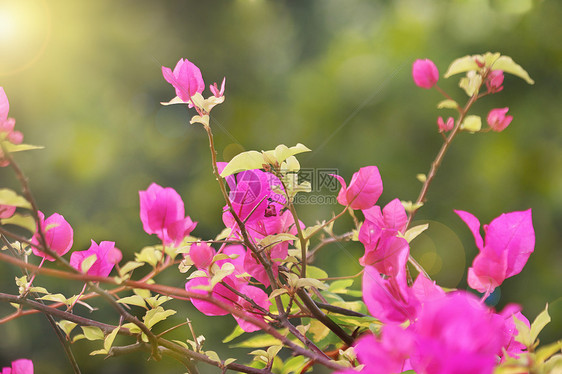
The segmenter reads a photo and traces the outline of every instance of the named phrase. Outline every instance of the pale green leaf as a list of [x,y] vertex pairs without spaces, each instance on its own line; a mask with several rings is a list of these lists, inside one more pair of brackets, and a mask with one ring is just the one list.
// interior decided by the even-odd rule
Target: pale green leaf
[[104,340],[104,335],[103,331],[99,328],[94,326],[81,326],[81,328],[86,339],[91,340],[89,341],[100,340]]
[[328,274],[322,269],[318,267],[314,266],[307,266],[307,276],[310,278],[321,279],[328,278]]
[[176,310],[165,310],[161,307],[157,307],[156,309],[149,310],[144,317],[143,320],[145,324],[150,330],[155,324],[164,320],[170,316],[176,314]]
[[34,218],[30,215],[23,215],[16,212],[12,217],[1,219],[0,222],[3,226],[8,224],[18,226],[23,228],[33,233],[35,232],[37,227]]
[[229,358],[224,361],[224,365],[227,366],[236,361],[238,359],[233,358]]
[[205,115],[201,116],[199,115],[195,115],[191,118],[190,123],[191,124],[199,123],[207,127],[209,126],[209,122],[210,118],[209,115]]
[[297,145],[290,148],[283,144],[276,146],[275,150],[269,151],[264,152],[265,159],[271,160],[272,159],[280,165],[284,161],[291,156],[305,152],[309,152],[311,150],[299,142]]
[[469,132],[472,133],[476,132],[480,130],[482,126],[482,121],[480,116],[474,115],[470,115],[465,118],[465,119],[461,125],[461,130],[464,130]]
[[160,104],[165,106],[177,104],[187,104],[189,103],[185,102],[177,96],[167,102],[160,102]]
[[221,360],[217,353],[214,351],[205,351],[204,354],[212,360],[217,362],[221,362]]
[[310,287],[314,287],[318,289],[326,289],[329,287],[324,283],[322,282],[317,279],[311,278],[299,278],[295,284],[295,288]]
[[554,374],[558,374],[562,373],[562,354],[556,354],[544,363],[543,367],[544,373]]
[[123,325],[122,326],[122,327],[127,329],[133,334],[135,334],[141,332],[140,328],[138,326],[133,323],[127,323]]
[[268,334],[259,334],[239,343],[232,345],[232,347],[249,348],[255,348],[268,347],[274,345],[281,345],[282,343],[281,341],[275,338]]
[[262,153],[255,151],[247,151],[239,154],[233,157],[223,170],[219,176],[224,177],[243,171],[255,169],[261,169],[266,163],[262,154]]
[[262,247],[263,248],[268,248],[274,245],[281,243],[285,241],[290,241],[295,240],[298,238],[296,236],[288,233],[278,233],[280,234],[269,235],[258,241],[258,245]]
[[116,301],[119,303],[125,304],[139,306],[139,307],[148,308],[144,299],[138,295],[132,295],[134,296],[124,297]]
[[127,263],[120,267],[120,275],[123,276],[131,272],[135,269],[140,267],[144,265],[144,262],[128,261]]
[[517,318],[516,318],[514,314],[512,317],[518,332],[519,333],[515,336],[515,340],[519,342],[528,347],[529,347],[533,344],[534,340],[531,340],[530,331],[530,329],[524,322]]
[[26,144],[15,144],[8,142],[3,142],[3,147],[7,152],[11,153],[23,151],[40,149],[44,149],[44,147],[42,146],[37,146]]
[[539,334],[542,330],[551,320],[551,319],[548,313],[548,303],[545,308],[535,319],[531,325],[530,334],[530,340],[531,342],[535,342]]
[[156,266],[162,259],[162,251],[152,246],[149,246],[142,249],[139,253],[135,253],[135,262],[142,262],[147,263],[152,266]]
[[108,354],[108,351],[104,349],[99,349],[101,350],[96,350],[92,351],[89,355],[93,356],[96,355],[104,354]]
[[425,224],[421,225],[415,226],[409,229],[404,233],[404,237],[408,242],[409,243],[418,236],[426,230],[428,229],[429,225],[430,224]]
[[269,297],[269,299],[272,299],[278,296],[283,294],[288,293],[288,290],[284,288],[279,288],[273,291],[272,291]]
[[343,280],[337,280],[331,283],[329,287],[328,291],[334,293],[346,294],[348,290],[349,287],[354,283],[354,279],[345,279]]
[[64,320],[60,320],[62,321],[58,321],[57,324],[66,335],[69,336],[72,331],[77,325],[76,323],[70,321]]
[[459,106],[457,102],[453,100],[449,99],[445,99],[437,104],[437,108],[440,109],[446,108],[449,109],[457,109]]
[[474,56],[468,55],[457,59],[452,62],[444,76],[446,78],[456,74],[479,69],[478,65],[475,61]]
[[296,356],[291,358],[287,359],[282,367],[282,369],[281,374],[292,374],[301,373],[303,368],[307,365],[308,361],[307,362],[304,356]]
[[4,189],[0,189],[0,205],[7,205],[30,209],[32,205],[25,198],[17,194],[17,193],[10,189],[2,188]]
[[482,76],[475,71],[469,71],[466,77],[461,78],[459,82],[459,86],[464,90],[469,97],[471,97],[477,94],[482,84]]
[[55,294],[48,294],[43,296],[37,299],[59,302],[63,303],[67,303],[67,298],[63,295],[59,293]]
[[108,352],[111,348],[113,344],[115,338],[120,329],[120,326],[117,326],[114,330],[105,337],[104,344],[104,349]]
[[241,329],[239,325],[236,325],[236,326],[230,334],[222,340],[223,343],[227,343],[233,340],[239,336],[245,333],[244,330]]
[[501,56],[493,63],[492,68],[495,70],[501,70],[507,73],[512,74],[521,78],[525,80],[529,84],[534,84],[534,81],[524,69],[519,65],[513,61],[511,57],[507,56]]

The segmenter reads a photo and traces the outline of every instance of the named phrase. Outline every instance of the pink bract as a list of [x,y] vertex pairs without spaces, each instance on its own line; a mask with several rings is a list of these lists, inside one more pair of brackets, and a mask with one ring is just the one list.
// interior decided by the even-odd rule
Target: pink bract
[[[43,212],[38,212],[40,225],[43,228],[45,240],[48,247],[60,256],[62,256],[68,252],[71,248],[73,243],[73,230],[69,223],[64,218],[61,214],[55,213],[46,219],[45,218]],[[40,235],[37,231],[32,237],[33,251],[34,254],[40,257],[44,257],[50,261],[54,261],[54,258],[44,253],[35,247],[41,245]]]
[[423,374],[476,373],[491,374],[503,344],[502,334],[504,327],[503,318],[493,313],[472,294],[462,291],[456,291],[441,297],[426,300],[418,315],[416,322],[411,327],[415,336],[415,349],[411,357],[411,364],[416,373]]
[[468,283],[470,287],[481,292],[491,292],[507,278],[520,273],[534,249],[535,243],[535,235],[532,220],[532,214],[530,210],[505,213],[496,218],[488,225],[484,225],[485,237],[483,241],[480,231],[480,223],[476,217],[465,211],[455,211],[467,225],[473,234],[476,244],[480,252],[475,258],[472,266],[468,271]]
[[186,59],[180,59],[176,65],[173,71],[169,68],[162,66],[162,73],[166,81],[169,83],[175,88],[176,94],[183,102],[190,103],[190,108],[192,105],[190,102],[192,96],[193,96],[197,93],[203,92],[205,86],[200,69],[193,63]]
[[15,206],[7,205],[1,205],[0,203],[0,219],[4,219],[12,217],[16,210],[16,208]]
[[4,367],[1,372],[1,374],[34,374],[34,369],[33,362],[28,359],[19,359],[12,362],[10,367]]
[[164,188],[152,182],[146,191],[139,191],[140,207],[140,217],[145,231],[149,234],[155,234],[167,245],[172,244],[176,246],[188,235],[192,232],[197,223],[192,221],[190,217],[185,217],[184,203],[178,193],[170,187]]
[[339,175],[333,175],[340,183],[342,187],[337,197],[338,203],[345,206],[349,205],[353,209],[369,209],[375,205],[383,190],[382,180],[378,168],[375,166],[367,166],[359,169],[359,171],[353,174],[350,184],[347,187],[345,180]]
[[452,117],[448,117],[446,123],[443,118],[444,117],[439,116],[437,122],[439,130],[439,132],[447,132],[453,129],[454,125],[454,118]]
[[492,130],[496,132],[500,132],[504,130],[513,120],[513,116],[506,116],[507,112],[508,112],[509,108],[504,108],[492,109],[489,113],[487,117],[487,121]]
[[439,72],[435,64],[431,60],[427,59],[422,60],[418,59],[413,63],[412,72],[413,79],[416,85],[423,88],[428,89],[432,88],[436,84],[439,79]]
[[209,86],[210,90],[213,94],[214,96],[218,98],[223,96],[224,94],[225,88],[225,84],[226,78],[223,78],[220,90],[218,89],[216,81],[213,85],[211,85]]
[[91,240],[91,245],[89,249],[84,251],[76,251],[71,254],[70,263],[77,270],[82,271],[82,264],[84,260],[93,255],[96,255],[96,260],[87,271],[88,275],[107,277],[111,272],[115,264],[121,260],[122,256],[121,251],[115,247],[115,242],[103,241],[98,244]]

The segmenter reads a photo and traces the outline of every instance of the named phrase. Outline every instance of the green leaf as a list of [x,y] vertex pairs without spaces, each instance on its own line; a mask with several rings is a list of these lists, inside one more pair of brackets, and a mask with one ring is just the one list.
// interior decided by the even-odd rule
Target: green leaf
[[1,219],[0,222],[3,226],[8,224],[18,226],[23,228],[33,233],[35,232],[37,227],[34,218],[30,215],[23,215],[16,212],[12,217]]
[[152,246],[149,246],[142,249],[140,253],[135,253],[135,262],[142,262],[147,263],[154,267],[161,261],[162,257],[162,251]]
[[94,326],[80,326],[83,331],[85,338],[91,341],[98,340],[104,340],[104,335],[103,331],[99,328]]
[[8,142],[3,142],[3,147],[7,152],[11,153],[30,150],[42,149],[45,147],[41,146],[37,146],[25,144],[16,144],[18,145]]
[[266,162],[262,153],[255,151],[247,151],[239,154],[233,157],[223,170],[219,176],[224,177],[243,171],[255,169],[261,169]]
[[461,125],[461,130],[464,130],[469,132],[472,133],[476,132],[480,130],[482,126],[482,121],[480,116],[474,115],[470,115],[465,118],[465,119]]
[[528,347],[531,347],[534,341],[532,339],[531,341],[530,333],[530,329],[524,322],[517,318],[516,318],[514,314],[512,317],[516,327],[518,333],[515,337],[515,341],[519,342]]
[[328,289],[328,286],[324,283],[318,280],[319,279],[309,278],[301,278],[297,280],[295,284],[295,288],[310,287],[314,287],[318,289]]
[[120,329],[120,326],[117,326],[114,330],[105,337],[104,344],[104,349],[109,352],[113,344],[115,338]]
[[148,308],[145,301],[141,296],[137,295],[132,295],[134,296],[124,297],[116,301],[119,303],[138,306],[145,308]]
[[525,80],[529,84],[534,84],[535,82],[523,68],[512,60],[512,58],[508,56],[501,56],[492,64],[493,70],[501,70],[507,73],[512,74],[521,78]]
[[278,233],[280,234],[269,235],[258,241],[258,245],[262,247],[263,248],[268,248],[274,245],[287,241],[292,241],[297,239],[298,238],[294,235],[287,233]]
[[103,354],[108,354],[108,350],[107,352],[105,349],[99,349],[101,350],[97,350],[90,352],[89,356],[90,355],[92,356],[96,355]]
[[227,343],[231,341],[241,335],[245,333],[244,330],[241,329],[239,325],[236,325],[236,326],[230,334],[222,340],[222,343]]
[[424,225],[419,225],[411,228],[406,231],[403,236],[408,242],[409,243],[418,236],[426,230],[428,229],[429,225],[430,224],[422,224]]
[[281,341],[275,338],[268,334],[259,334],[239,343],[233,345],[230,347],[249,348],[258,348],[267,347],[275,345],[281,345],[282,343]]
[[354,283],[354,279],[345,279],[343,280],[338,280],[331,283],[329,287],[328,291],[334,293],[346,294],[348,290],[349,287]]
[[145,264],[144,262],[128,261],[126,264],[121,267],[120,268],[120,275],[123,276],[133,271],[133,270],[142,266]]
[[77,325],[76,323],[70,321],[64,320],[60,320],[62,321],[57,322],[57,324],[66,335],[69,336],[72,331]]
[[542,330],[551,320],[551,319],[548,313],[548,303],[545,308],[535,319],[531,325],[530,334],[530,340],[532,343],[535,342],[539,334]]
[[144,317],[143,320],[146,326],[150,329],[157,323],[162,321],[172,315],[176,314],[176,310],[165,310],[161,307],[157,307],[156,309],[149,310]]
[[446,108],[449,109],[457,109],[459,106],[457,102],[453,100],[449,99],[447,99],[442,101],[437,104],[437,108],[440,109]]
[[59,293],[55,294],[48,294],[43,296],[37,299],[52,301],[64,303],[66,304],[67,302],[67,298],[62,294]]
[[459,85],[466,93],[470,97],[471,97],[477,94],[482,84],[482,76],[478,73],[474,71],[468,71],[467,76],[460,79]]
[[285,288],[279,288],[271,292],[269,299],[272,299],[283,294],[288,293],[288,290]]
[[468,55],[457,59],[452,62],[444,76],[446,78],[456,74],[479,69],[479,67],[475,60],[474,56]]
[[300,373],[304,367],[308,362],[305,358],[304,356],[296,356],[290,358],[286,361],[285,362],[282,368],[281,374],[293,374]]
[[283,144],[276,146],[275,150],[269,151],[264,152],[264,159],[271,163],[275,163],[269,161],[276,161],[279,165],[288,158],[297,154],[305,152],[310,152],[311,150],[299,142],[297,145],[290,148]]
[[205,351],[204,354],[212,360],[217,362],[221,362],[221,360],[217,353],[214,351]]
[[8,205],[23,208],[31,209],[31,204],[23,197],[19,195],[10,189],[2,188],[4,189],[0,189],[0,205]]
[[315,266],[307,266],[307,276],[310,278],[321,279],[328,278],[328,274],[322,269]]

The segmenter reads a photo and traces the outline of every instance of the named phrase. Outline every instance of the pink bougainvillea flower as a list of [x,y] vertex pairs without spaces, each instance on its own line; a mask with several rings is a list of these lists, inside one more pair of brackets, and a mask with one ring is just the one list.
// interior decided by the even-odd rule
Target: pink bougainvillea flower
[[[233,292],[221,283],[217,283],[213,288],[210,294],[212,298],[217,300],[226,305],[232,306],[238,301],[239,297]],[[208,316],[217,316],[230,314],[229,312],[210,302],[191,297],[192,304],[202,313]],[[208,295],[209,291],[203,288],[210,286],[210,279],[207,277],[198,277],[191,279],[187,282],[185,287],[188,292],[192,292],[203,295]],[[236,290],[236,282],[231,277],[227,277],[222,280]]]
[[359,363],[365,366],[359,371],[348,369],[342,371],[338,371],[337,374],[347,374],[358,373],[369,374],[373,373],[382,374],[390,374],[401,373],[407,370],[411,369],[408,359],[414,347],[414,338],[410,331],[406,330],[395,324],[389,324],[382,327],[380,336],[376,337],[372,334],[364,335],[357,340],[354,347]]
[[[3,87],[0,87],[0,142],[5,140],[13,144],[18,144],[22,143],[23,139],[23,133],[14,130],[15,124],[15,118],[8,118],[9,108],[9,102],[4,90]],[[5,159],[2,151],[0,148],[0,167],[4,167],[9,165],[9,161]]]
[[346,185],[345,181],[341,176],[333,174],[333,175],[340,183],[342,187],[337,197],[337,201],[342,205],[349,206],[353,209],[369,209],[375,205],[383,190],[382,180],[378,168],[375,166],[367,166],[359,169],[359,171],[353,174],[349,187]]
[[496,132],[500,132],[504,130],[513,120],[513,116],[505,116],[509,109],[508,107],[504,108],[492,109],[489,113],[487,117],[487,121],[491,129]]
[[16,210],[16,208],[15,206],[7,205],[1,205],[0,203],[0,219],[4,219],[12,217]]
[[447,132],[453,129],[455,122],[453,117],[448,117],[447,121],[445,122],[443,118],[444,117],[439,116],[437,120],[438,128],[439,128],[439,132]]
[[382,276],[376,268],[372,266],[366,266],[363,276],[363,283],[362,288],[364,301],[371,315],[385,323],[401,323],[407,320],[414,320],[419,304],[412,288],[408,287],[404,268],[400,269],[399,273],[395,276],[386,278]]
[[514,304],[509,304],[498,314],[504,321],[502,357],[502,362],[509,356],[518,359],[521,353],[525,352],[527,348],[525,345],[517,341],[515,337],[519,334],[515,323],[515,319],[519,320],[525,324],[530,330],[530,324],[528,320],[521,312],[521,306]]
[[[71,248],[73,243],[73,230],[69,223],[64,218],[61,214],[55,213],[46,219],[43,213],[39,211],[38,213],[40,224],[44,233],[45,240],[48,247],[60,256],[62,256],[68,252]],[[50,261],[54,261],[54,258],[44,253],[35,247],[41,245],[40,236],[38,229],[32,238],[33,250],[34,254],[40,257],[44,257]]]
[[534,249],[535,243],[535,235],[532,220],[532,214],[530,210],[505,213],[491,221],[489,225],[484,225],[485,239],[480,235],[480,223],[478,219],[468,212],[456,210],[457,215],[467,224],[475,239],[476,245],[480,251],[474,260],[472,266],[468,271],[468,283],[471,288],[484,293],[490,293],[507,278],[520,273]]
[[146,191],[139,191],[140,205],[140,217],[145,231],[149,234],[155,234],[167,245],[172,244],[177,246],[188,235],[192,232],[197,223],[192,221],[190,217],[185,217],[184,203],[178,193],[170,187],[164,188],[152,182]]
[[198,93],[200,93],[204,90],[205,86],[200,69],[193,63],[186,59],[180,59],[176,65],[173,71],[169,68],[162,66],[162,73],[166,81],[172,85],[175,88],[176,94],[184,103],[189,103],[190,108],[192,106],[191,102],[191,97]]
[[499,92],[504,89],[503,88],[504,75],[502,70],[492,70],[489,74],[485,82],[489,93],[495,93]]
[[382,209],[378,205],[363,211],[366,219],[360,229],[358,239],[365,247],[365,254],[360,260],[360,264],[364,266],[371,265],[375,267],[379,272],[389,276],[393,276],[397,274],[400,268],[405,266],[409,253],[409,246],[407,241],[397,235],[405,231],[407,223],[407,216],[405,210],[399,199],[394,199]]
[[206,243],[195,243],[190,246],[189,255],[194,265],[199,269],[206,269],[211,263],[215,254],[215,250]]
[[435,64],[431,60],[427,59],[422,60],[418,59],[413,63],[412,72],[413,79],[416,85],[423,88],[428,89],[432,88],[437,82],[439,78],[439,72]]
[[115,242],[106,241],[102,241],[99,245],[92,240],[91,241],[91,245],[89,249],[84,251],[76,251],[72,253],[69,264],[79,271],[83,271],[82,267],[82,263],[88,258],[95,255],[95,260],[86,272],[89,275],[107,277],[113,268],[122,258],[122,254],[120,250],[115,247]]
[[32,361],[28,359],[19,359],[12,362],[10,367],[4,367],[1,372],[1,374],[34,374],[34,367]]
[[213,94],[215,97],[219,98],[223,96],[224,94],[225,88],[225,84],[226,78],[223,78],[220,90],[219,90],[216,82],[212,85],[209,86],[210,90]]
[[503,344],[502,332],[504,328],[503,318],[493,313],[472,294],[462,291],[456,291],[437,298],[427,299],[420,310],[417,319],[411,328],[415,337],[415,348],[411,356],[411,362],[414,372],[422,374],[447,374],[451,373],[470,374],[476,373],[491,374]]
[[[244,285],[239,290],[240,293],[247,296],[255,302],[260,307],[265,310],[269,310],[271,303],[266,293],[261,289],[257,287],[249,285]],[[242,309],[246,315],[254,317],[260,320],[264,320],[263,313],[249,302],[243,298],[240,298],[238,304]],[[260,330],[261,328],[247,321],[240,317],[233,315],[240,327],[246,332],[252,332]]]

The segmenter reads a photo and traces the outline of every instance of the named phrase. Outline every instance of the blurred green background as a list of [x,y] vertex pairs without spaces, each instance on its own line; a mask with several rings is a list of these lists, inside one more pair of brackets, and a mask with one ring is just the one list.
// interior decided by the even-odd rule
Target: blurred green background
[[[227,160],[241,150],[274,148],[278,144],[304,143],[314,152],[300,156],[302,168],[337,168],[347,181],[360,166],[378,165],[386,188],[379,202],[385,204],[392,199],[415,200],[421,186],[414,175],[426,172],[442,141],[436,130],[436,116],[452,114],[434,108],[441,95],[416,87],[411,80],[411,63],[418,58],[431,58],[443,73],[454,58],[493,50],[512,57],[537,81],[534,87],[515,77],[506,75],[503,91],[476,104],[473,113],[485,116],[491,108],[510,106],[513,123],[502,133],[461,135],[449,152],[430,191],[428,202],[415,218],[431,221],[431,229],[413,244],[412,252],[444,286],[466,288],[466,270],[477,252],[471,234],[452,209],[469,210],[485,224],[503,212],[532,208],[537,239],[535,252],[521,274],[504,282],[498,302],[498,309],[510,302],[521,304],[531,320],[549,303],[553,322],[541,336],[546,343],[561,337],[562,325],[562,105],[562,23],[562,3],[557,0],[409,0],[391,1],[343,0],[285,1],[244,0],[232,1],[136,1],[0,0],[0,82],[10,99],[10,112],[27,143],[43,145],[47,148],[18,155],[42,210],[48,215],[58,211],[75,227],[75,250],[87,249],[90,239],[116,241],[128,261],[143,246],[156,243],[156,238],[144,235],[138,215],[138,192],[152,182],[174,187],[184,198],[187,213],[199,223],[194,235],[212,239],[221,228],[221,197],[211,172],[207,139],[200,126],[191,126],[185,107],[159,105],[175,96],[173,89],[161,76],[161,65],[173,67],[179,58],[188,58],[200,67],[207,85],[227,77],[226,102],[214,110],[212,122],[220,160]],[[0,364],[22,357],[33,358],[38,373],[65,373],[71,371],[61,348],[43,316],[34,315],[0,326]],[[79,341],[73,346],[84,373],[182,373],[181,365],[167,358],[162,363],[146,362],[147,354],[105,360],[87,355],[101,344]],[[235,325],[230,317],[203,318],[188,302],[175,303],[178,324],[187,315],[195,321],[197,333],[207,335],[206,348],[245,361],[247,350],[230,348],[219,341]],[[354,274],[360,269],[356,260],[364,251],[356,242],[325,248],[316,261],[333,276]],[[338,206],[300,205],[306,225],[331,216]],[[18,270],[1,264],[3,290],[17,292],[13,280]],[[462,103],[466,96],[457,86],[458,76],[439,84]],[[173,271],[158,281],[182,287],[185,276]],[[12,173],[0,169],[2,187],[17,187]],[[62,284],[49,289],[77,294],[82,286]],[[190,336],[184,327],[175,337],[182,340]],[[108,311],[108,323],[118,323],[118,317]],[[350,227],[343,222],[335,226],[338,233]],[[37,283],[54,284],[52,280],[38,277]],[[1,306],[2,316],[11,310]],[[205,365],[202,372],[214,372]]]

